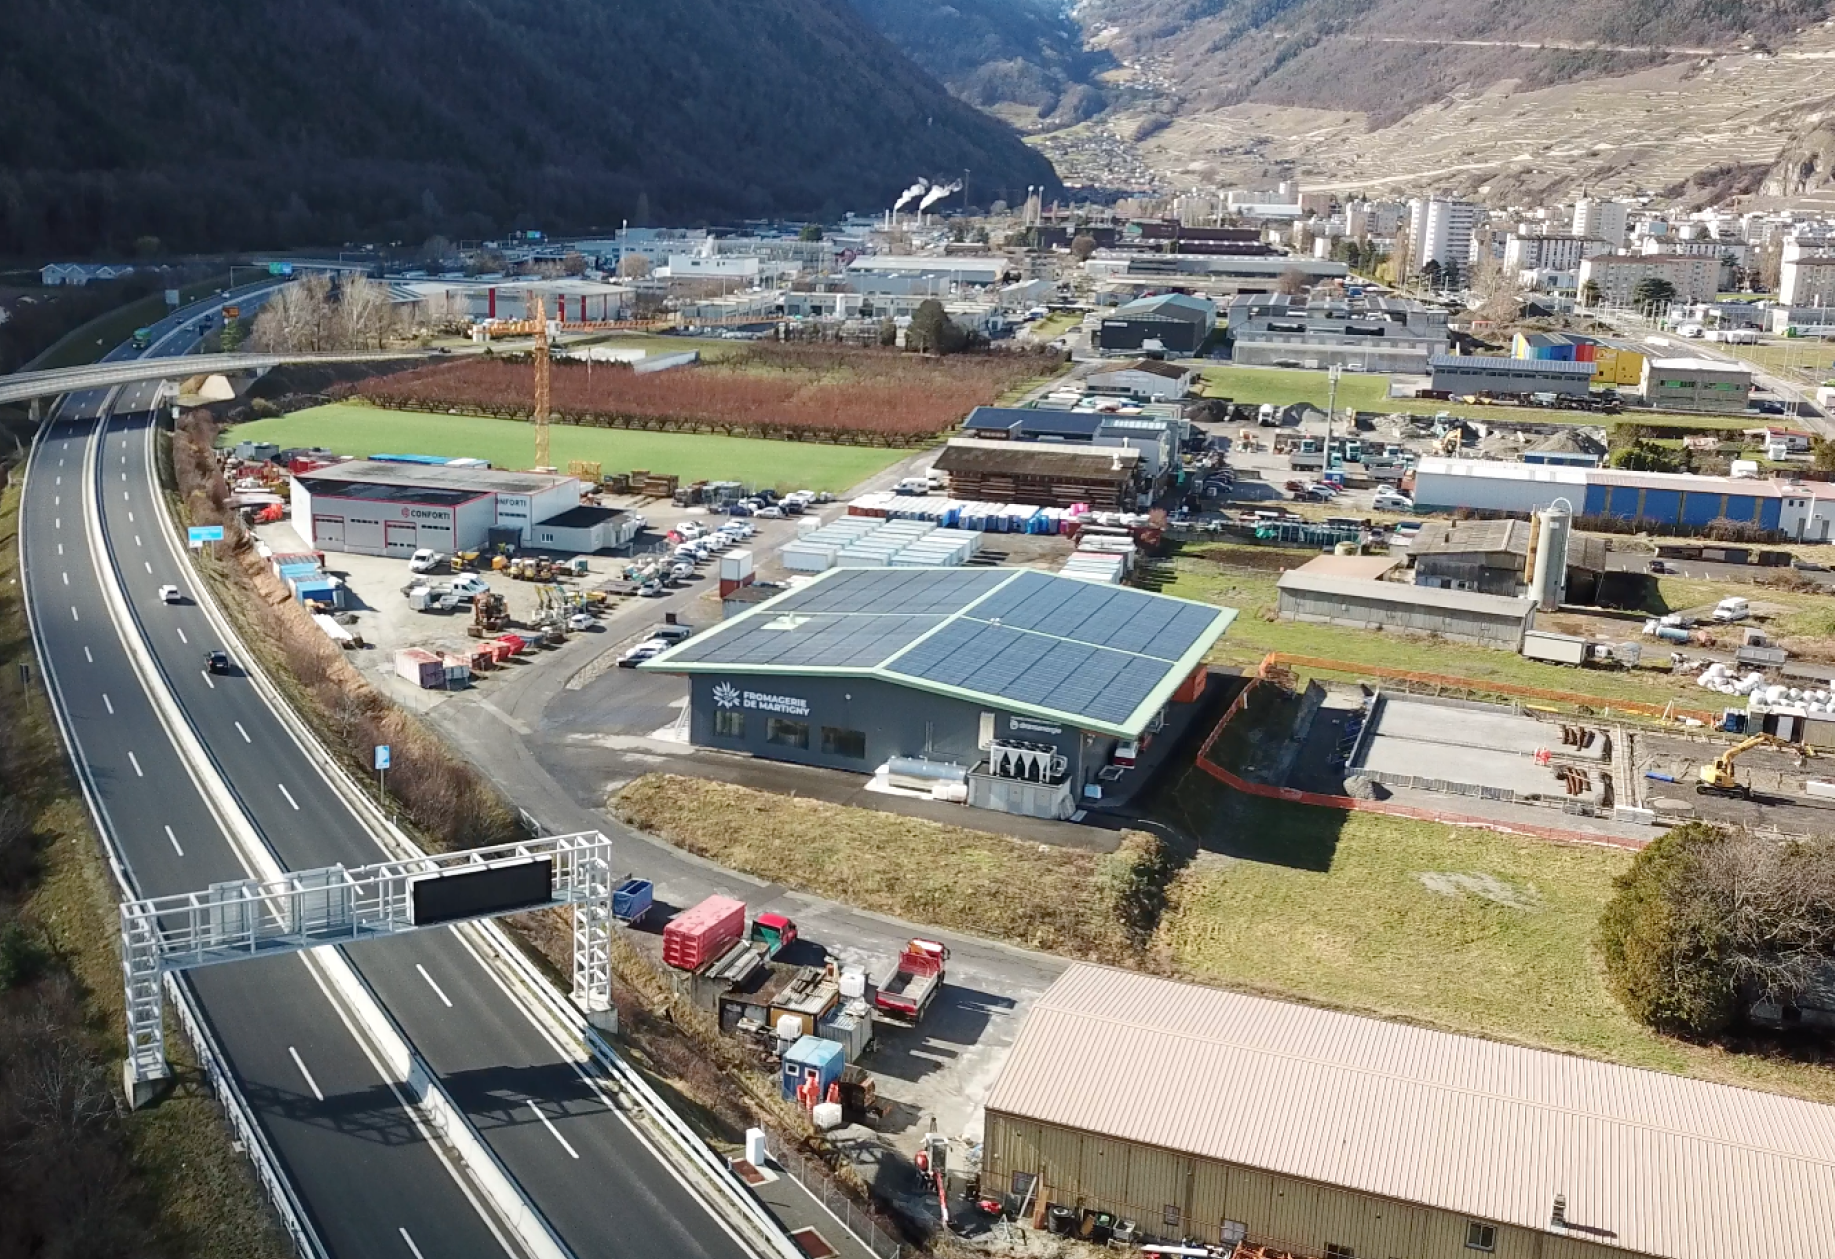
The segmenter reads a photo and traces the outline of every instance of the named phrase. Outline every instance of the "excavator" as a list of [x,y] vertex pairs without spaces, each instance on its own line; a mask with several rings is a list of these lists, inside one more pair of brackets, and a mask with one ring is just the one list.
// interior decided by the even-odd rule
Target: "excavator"
[[1734,770],[1735,761],[1751,749],[1768,745],[1793,750],[1806,757],[1816,755],[1809,747],[1760,732],[1751,736],[1728,749],[1713,761],[1700,767],[1696,793],[1732,797],[1750,800],[1752,795],[1750,784],[1739,781]]

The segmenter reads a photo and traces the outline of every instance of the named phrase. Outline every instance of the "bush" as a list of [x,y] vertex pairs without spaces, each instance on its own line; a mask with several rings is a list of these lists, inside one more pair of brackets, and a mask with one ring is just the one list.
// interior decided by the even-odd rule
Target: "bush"
[[1725,833],[1696,821],[1668,831],[1640,852],[1629,869],[1615,879],[1615,894],[1601,914],[1598,943],[1613,992],[1635,1019],[1661,1030],[1707,1036],[1723,1031],[1736,1020],[1737,996],[1725,958],[1729,945],[1724,928],[1702,894],[1702,852],[1723,840]]
[[1615,884],[1617,890],[1601,915],[1598,944],[1613,991],[1634,1017],[1662,1031],[1713,1037],[1741,1022],[1753,1003],[1767,1000],[1789,1008],[1835,963],[1835,843],[1824,837],[1787,841],[1691,822],[1670,831],[1643,850]]

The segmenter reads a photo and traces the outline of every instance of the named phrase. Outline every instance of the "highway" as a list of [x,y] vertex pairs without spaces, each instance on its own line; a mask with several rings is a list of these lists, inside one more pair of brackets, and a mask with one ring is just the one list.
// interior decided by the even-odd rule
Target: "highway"
[[[245,676],[240,645],[223,641],[196,601],[167,606],[156,593],[168,581],[196,595],[181,544],[161,524],[153,436],[157,384],[139,384],[108,398],[86,393],[68,398],[33,455],[22,532],[29,595],[50,680],[68,716],[78,756],[143,896],[192,890],[246,874],[174,748],[111,625],[99,582],[117,579],[163,680],[249,821],[289,868],[367,864],[389,855]],[[563,1243],[576,1255],[736,1258],[752,1253],[625,1115],[598,1070],[552,1039],[455,932],[442,929],[354,949],[349,957],[458,1105]],[[192,981],[265,1130],[331,1252],[337,1255],[488,1255],[509,1249],[368,1060],[299,958],[198,971]],[[154,354],[181,353],[196,341],[187,315],[157,328]],[[239,664],[229,677],[207,675],[204,651],[224,647]],[[85,494],[93,500],[101,551],[85,538]]]
[[[115,359],[111,356],[99,364],[21,373],[0,377],[0,404],[80,392],[92,396],[101,391],[169,378],[172,373],[168,354],[149,354],[143,357]],[[424,350],[380,352],[278,353],[223,353],[188,355],[184,367],[185,375],[260,371],[291,363],[381,361],[426,355]]]

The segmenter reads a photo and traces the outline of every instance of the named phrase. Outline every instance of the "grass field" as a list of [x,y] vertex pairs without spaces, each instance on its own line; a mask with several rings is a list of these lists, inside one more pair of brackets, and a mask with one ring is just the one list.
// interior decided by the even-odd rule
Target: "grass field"
[[[129,339],[138,328],[151,325],[170,313],[162,293],[152,293],[136,301],[98,317],[63,337],[31,365],[36,371],[86,365],[100,360],[103,355]],[[187,303],[198,300],[224,286],[227,277],[220,276],[181,288],[181,302]]]
[[627,821],[715,862],[874,911],[1040,949],[1113,961],[1125,960],[1132,947],[1116,901],[1129,884],[1122,870],[1138,851],[1126,845],[1115,855],[1046,847],[982,831],[888,813],[775,794],[697,778],[652,773],[621,791],[615,805]]
[[[680,475],[684,481],[730,478],[755,486],[843,491],[912,453],[906,450],[555,425],[551,429],[552,457],[562,469],[572,460],[598,461],[607,473],[639,469]],[[321,446],[342,454],[411,453],[484,458],[499,468],[525,468],[533,462],[533,431],[527,423],[479,417],[427,414],[340,403],[238,425],[226,432],[224,441],[261,440],[288,446]]]
[[[1346,372],[1340,377],[1336,406],[1383,413],[1402,412],[1431,415],[1444,410],[1461,417],[1486,420],[1549,423],[1592,424],[1634,422],[1705,429],[1740,429],[1756,422],[1754,417],[1681,415],[1630,410],[1620,417],[1597,416],[1580,412],[1505,406],[1468,405],[1424,399],[1389,399],[1389,375]],[[1271,368],[1206,366],[1202,371],[1204,397],[1223,397],[1247,405],[1309,403],[1324,410],[1331,388],[1325,371]]]
[[1226,815],[1222,828],[1248,846],[1202,855],[1175,878],[1156,940],[1157,951],[1176,971],[1194,979],[1687,1075],[1835,1101],[1835,1075],[1822,1068],[1683,1043],[1652,1033],[1625,1014],[1607,989],[1591,946],[1598,916],[1630,854],[1612,848],[1557,844],[1371,814],[1351,814],[1229,795],[1218,788],[1209,803]]

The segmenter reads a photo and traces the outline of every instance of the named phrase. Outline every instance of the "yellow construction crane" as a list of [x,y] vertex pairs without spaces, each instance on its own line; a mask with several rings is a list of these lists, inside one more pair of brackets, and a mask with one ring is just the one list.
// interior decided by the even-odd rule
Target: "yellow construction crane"
[[545,300],[541,293],[529,292],[528,301],[533,303],[535,329],[533,353],[535,393],[533,419],[535,434],[535,466],[539,468],[551,467],[549,426],[551,402],[551,366]]
[[1734,770],[1735,761],[1747,752],[1761,746],[1769,745],[1796,750],[1802,756],[1814,756],[1813,750],[1805,746],[1767,734],[1760,733],[1749,737],[1725,751],[1713,761],[1700,767],[1696,789],[1697,793],[1736,797],[1750,800],[1751,785],[1739,782]]

